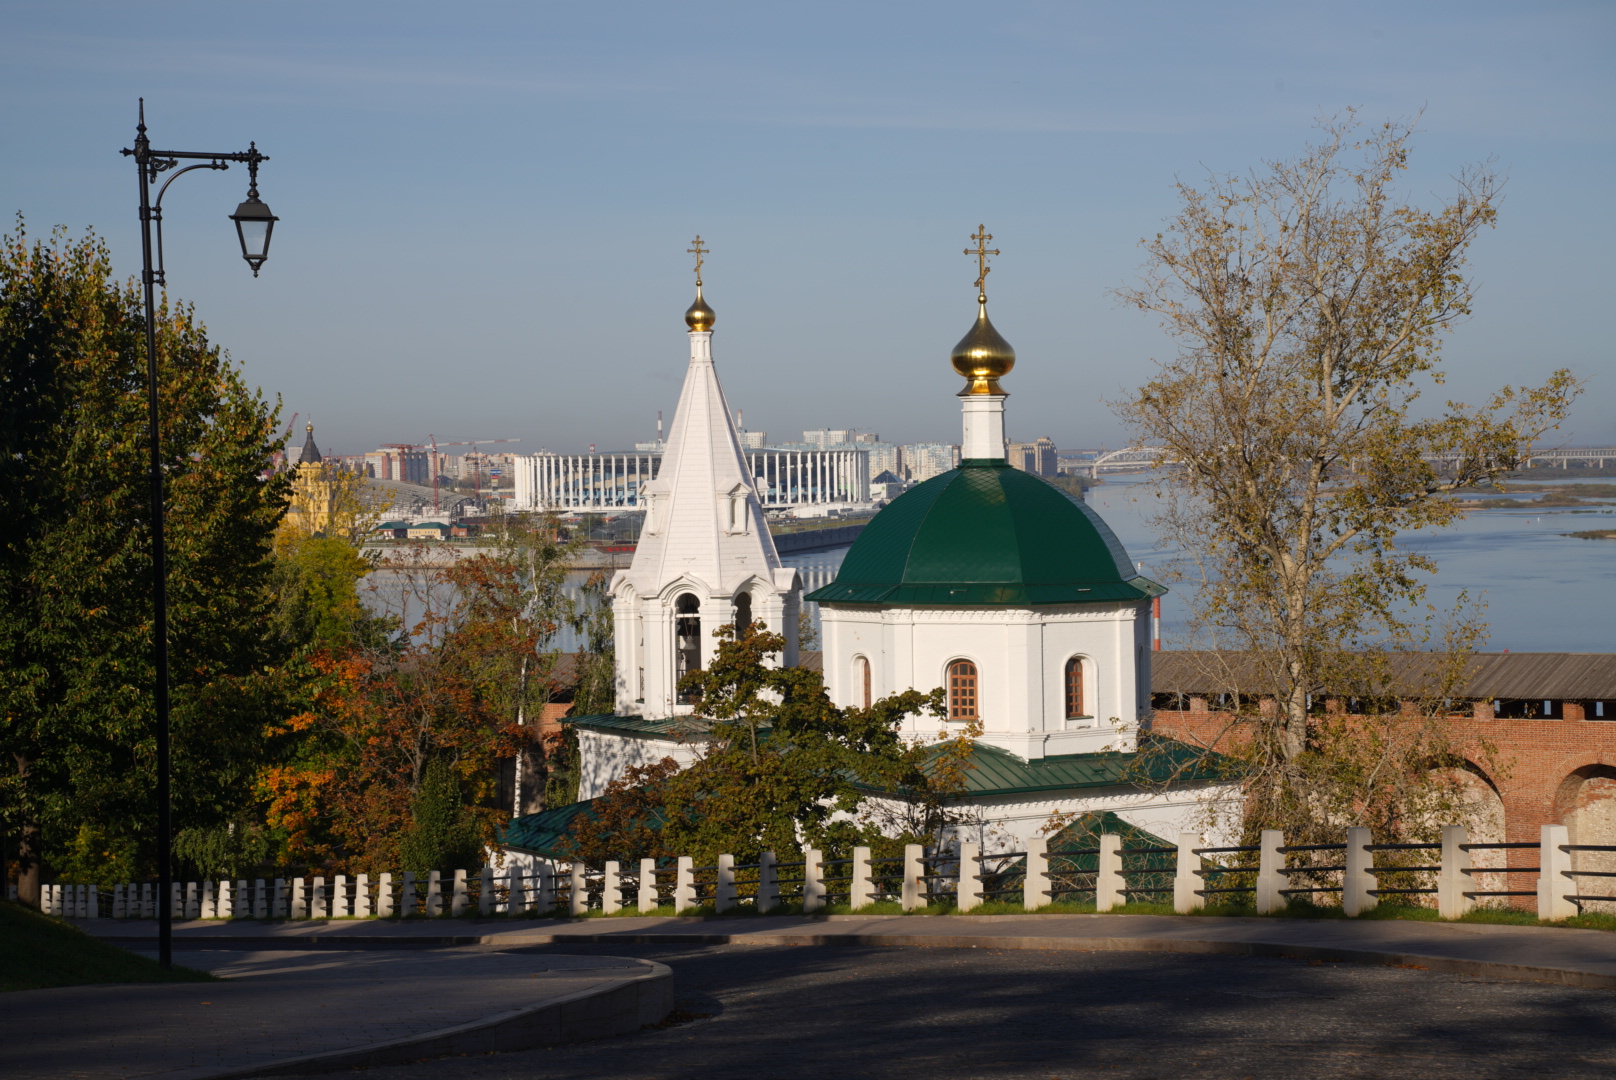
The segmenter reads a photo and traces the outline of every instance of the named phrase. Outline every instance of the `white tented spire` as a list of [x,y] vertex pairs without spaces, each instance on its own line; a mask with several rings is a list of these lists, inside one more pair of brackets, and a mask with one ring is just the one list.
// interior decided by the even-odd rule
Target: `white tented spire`
[[691,357],[656,479],[647,484],[639,497],[646,514],[632,565],[613,579],[613,598],[617,632],[617,712],[659,718],[682,712],[675,686],[682,672],[706,666],[715,648],[713,630],[744,615],[787,637],[785,664],[795,665],[800,584],[796,571],[781,565],[711,354],[713,313],[702,298],[699,294],[687,317]]

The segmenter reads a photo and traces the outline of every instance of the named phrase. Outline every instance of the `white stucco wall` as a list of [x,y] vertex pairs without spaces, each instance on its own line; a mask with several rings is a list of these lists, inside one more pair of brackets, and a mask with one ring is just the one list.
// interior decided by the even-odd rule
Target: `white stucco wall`
[[[978,822],[955,830],[962,840],[982,843],[984,852],[1024,850],[1026,840],[1045,835],[1045,828],[1054,814],[1078,814],[1108,811],[1172,844],[1181,830],[1205,835],[1207,842],[1216,845],[1236,842],[1208,825],[1207,806],[1233,793],[1232,784],[1185,784],[1162,794],[1121,787],[1096,789],[1067,793],[1057,792],[1006,796],[971,802],[970,806]],[[868,802],[880,806],[889,801],[873,796]]]
[[583,801],[600,796],[609,784],[621,777],[629,768],[652,764],[671,756],[681,767],[688,767],[698,756],[700,744],[669,739],[649,738],[592,731],[580,728],[578,734],[580,769],[578,800]]
[[[957,659],[970,659],[978,670],[978,708],[986,730],[981,740],[1029,760],[1056,755],[1134,748],[1137,724],[1148,715],[1150,622],[1148,601],[1030,608],[868,607],[821,605],[825,680],[830,697],[839,706],[862,705],[862,684],[854,664],[861,658],[869,661],[873,699],[914,688],[923,691],[946,685],[948,664]],[[1065,717],[1065,664],[1075,656],[1084,663],[1086,717],[1074,720]],[[935,736],[936,720],[911,721],[911,731]]]

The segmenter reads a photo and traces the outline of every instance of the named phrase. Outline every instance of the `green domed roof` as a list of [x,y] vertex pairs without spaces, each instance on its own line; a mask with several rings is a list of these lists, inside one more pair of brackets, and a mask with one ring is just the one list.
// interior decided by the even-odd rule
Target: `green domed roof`
[[884,508],[863,531],[842,562],[835,581],[805,597],[821,603],[1018,606],[1143,600],[1167,590],[1138,574],[1120,542],[1095,511],[1040,478],[998,462],[972,463],[921,483]]

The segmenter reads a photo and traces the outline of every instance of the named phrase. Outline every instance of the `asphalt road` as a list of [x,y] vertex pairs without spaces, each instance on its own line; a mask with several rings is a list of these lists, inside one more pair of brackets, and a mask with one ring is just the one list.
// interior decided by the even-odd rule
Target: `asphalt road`
[[1616,992],[1511,982],[1403,968],[1179,954],[926,948],[604,946],[540,946],[524,952],[644,957],[671,965],[682,1023],[596,1043],[370,1070],[366,1080],[442,1080],[448,1065],[457,1080],[847,1080],[864,1077],[987,1080],[1246,1078],[1531,1078],[1547,1080],[1616,1076]]

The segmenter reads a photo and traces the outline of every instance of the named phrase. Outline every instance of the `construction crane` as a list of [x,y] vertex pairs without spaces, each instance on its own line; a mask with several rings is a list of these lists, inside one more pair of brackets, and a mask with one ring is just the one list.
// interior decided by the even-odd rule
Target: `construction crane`
[[[459,445],[472,447],[471,454],[476,454],[478,446],[484,444],[520,443],[521,438],[482,439],[476,440],[451,441],[440,444],[436,441],[434,435],[429,435],[433,456],[433,473],[434,513],[438,508],[438,480],[439,468],[438,447]],[[480,478],[481,468],[480,463],[474,475],[474,497],[480,500]]]

